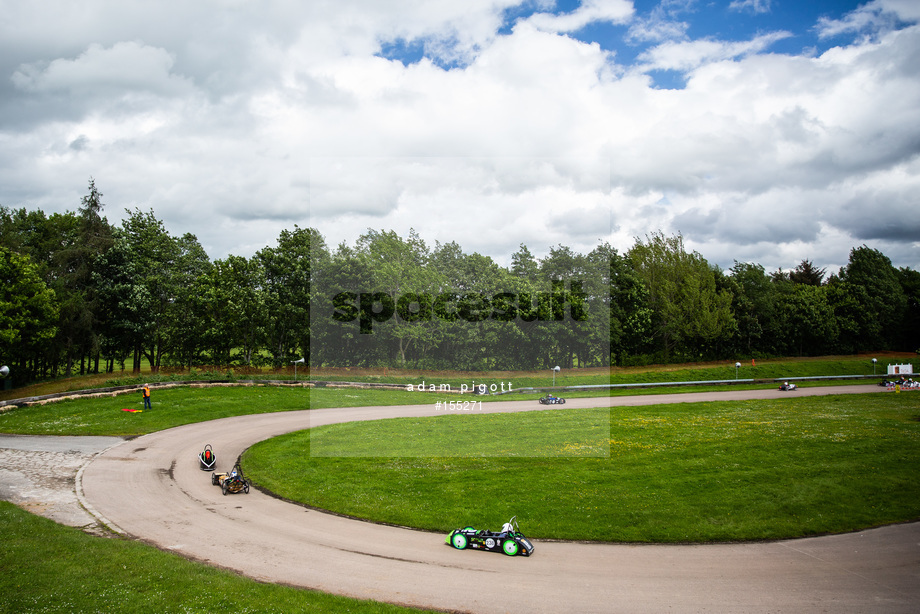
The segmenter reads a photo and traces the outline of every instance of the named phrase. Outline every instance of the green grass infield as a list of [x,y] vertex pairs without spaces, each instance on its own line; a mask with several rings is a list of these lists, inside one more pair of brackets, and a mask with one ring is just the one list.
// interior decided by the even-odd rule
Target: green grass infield
[[[851,531],[880,525],[920,519],[920,481],[915,478],[920,461],[920,395],[893,393],[613,408],[609,410],[609,439],[599,452],[596,427],[607,422],[590,411],[565,409],[521,414],[489,414],[356,423],[294,433],[257,444],[244,453],[243,467],[257,485],[290,500],[360,518],[442,532],[464,525],[495,527],[516,514],[523,530],[531,537],[616,542],[707,542],[787,538]],[[324,447],[332,440],[335,446],[314,454],[311,435]]]

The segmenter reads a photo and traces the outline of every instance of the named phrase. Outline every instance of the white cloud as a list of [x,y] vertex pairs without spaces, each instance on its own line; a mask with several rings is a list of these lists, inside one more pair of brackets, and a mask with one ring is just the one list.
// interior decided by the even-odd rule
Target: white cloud
[[[32,2],[8,7],[26,35],[0,28],[1,97],[0,204],[54,211],[77,208],[89,177],[95,177],[110,220],[117,221],[125,207],[151,208],[173,233],[196,233],[212,258],[249,254],[273,242],[282,229],[314,223],[332,244],[353,240],[367,228],[417,229],[430,244],[455,240],[466,250],[507,258],[523,241],[538,255],[560,242],[582,252],[606,238],[622,251],[650,231],[683,232],[689,246],[726,267],[735,259],[788,268],[808,257],[821,267],[844,262],[852,246],[873,241],[900,266],[920,266],[913,224],[892,224],[887,215],[906,217],[918,188],[920,143],[920,27],[903,27],[813,56],[769,53],[785,32],[771,32],[740,42],[688,39],[680,21],[689,4],[667,3],[654,20],[637,20],[628,3],[587,3],[566,16],[534,15],[500,36],[501,12],[513,2],[365,2],[327,4],[291,2],[152,5],[128,2],[105,5],[122,21],[117,25],[92,1],[50,18],[60,35],[42,29]],[[644,53],[635,67],[620,66],[610,52],[565,34],[591,21],[621,22],[665,41]],[[377,56],[383,43],[401,40],[441,46],[439,58],[462,57],[458,67],[448,70],[427,59],[408,65]],[[658,90],[645,72],[677,69],[687,77],[685,90]],[[908,18],[911,3],[873,5]]]
[[888,32],[896,27],[898,20],[915,23],[920,19],[920,4],[914,0],[873,0],[846,14],[842,19],[833,19],[825,17],[820,18],[816,28],[821,38],[829,38],[848,33],[861,33],[870,35]]
[[901,19],[905,21],[914,23],[920,20],[920,4],[912,0],[874,0],[882,6],[884,10],[894,13]]
[[574,32],[590,24],[598,22],[613,23],[624,23],[631,19],[634,13],[633,3],[629,0],[584,0],[577,9],[569,13],[559,14],[543,12],[534,14],[526,21],[532,26],[545,31],[563,33]]
[[748,11],[754,14],[760,14],[769,13],[772,9],[771,4],[772,4],[771,0],[733,0],[729,5],[729,10],[744,12]]
[[654,19],[652,20],[637,20],[630,27],[628,34],[629,39],[633,41],[646,42],[655,42],[677,40],[684,40],[690,23],[664,19]]
[[609,164],[605,159],[562,159],[505,156],[501,157],[403,158],[320,158],[311,160],[311,223],[332,233],[335,243],[357,237],[356,229],[362,231],[367,228],[392,228],[404,234],[411,228],[418,229],[426,240],[444,243],[456,240],[468,251],[491,254],[502,260],[510,256],[522,241],[541,249],[560,242],[586,252],[610,235]]
[[772,32],[756,37],[750,41],[730,42],[707,40],[663,43],[641,54],[639,70],[675,70],[684,72],[705,64],[738,58],[762,52],[775,42],[791,36],[788,32]]
[[687,31],[690,25],[687,21],[681,21],[681,16],[693,12],[695,8],[695,0],[661,0],[646,17],[637,18],[631,22],[627,38],[635,42],[656,42],[678,40],[685,40]]
[[10,78],[15,86],[30,93],[52,93],[63,92],[81,96],[90,93],[109,95],[113,92],[148,92],[161,95],[182,95],[190,90],[188,80],[170,73],[175,60],[166,50],[148,46],[135,42],[120,42],[107,49],[98,44],[92,44],[78,57],[73,59],[59,58],[47,63],[40,62],[22,65]]

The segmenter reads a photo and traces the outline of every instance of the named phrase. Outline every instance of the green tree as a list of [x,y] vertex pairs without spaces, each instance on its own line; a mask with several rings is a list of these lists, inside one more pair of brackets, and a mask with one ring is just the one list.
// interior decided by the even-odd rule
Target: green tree
[[239,347],[241,363],[249,365],[253,363],[253,359],[264,343],[267,311],[264,293],[264,276],[260,260],[256,258],[251,259],[230,255],[225,259],[216,261],[203,280],[201,296],[205,305],[208,326],[205,334],[206,344],[215,363],[221,365],[231,364],[233,357],[232,351]]
[[518,315],[506,329],[505,338],[500,349],[503,362],[510,368],[545,368],[556,353],[553,347],[553,340],[547,337],[548,332],[545,327],[541,327],[535,310],[539,305],[539,293],[548,293],[551,287],[540,275],[540,264],[526,245],[521,243],[517,251],[512,254],[507,284],[504,290],[517,297]]
[[914,351],[920,353],[920,272],[903,267],[898,270],[898,275],[906,301],[906,308],[903,324],[900,328],[901,334],[901,343],[893,349],[905,351]]
[[59,246],[52,259],[55,289],[61,301],[59,329],[66,365],[65,375],[70,376],[75,358],[80,360],[80,374],[86,373],[85,358],[94,358],[94,371],[98,372],[101,346],[98,316],[98,294],[94,283],[93,272],[98,258],[110,248],[113,242],[111,227],[102,215],[103,208],[102,195],[95,186],[94,180],[90,177],[87,195],[83,197],[77,216],[73,217],[66,232],[59,234]]
[[365,260],[353,248],[342,242],[328,258],[323,253],[325,249],[313,251],[315,261],[311,263],[310,344],[310,365],[319,367],[325,364],[337,366],[359,366],[370,365],[385,358],[386,353],[381,351],[379,337],[360,333],[357,310],[352,321],[339,320],[333,315],[339,310],[333,303],[333,298],[349,291],[354,297],[353,306],[356,311],[358,294],[371,289],[371,273]]
[[[861,337],[862,316],[861,312],[866,299],[866,292],[865,288],[847,283],[838,278],[834,278],[825,288],[828,302],[832,310],[836,335],[828,350],[846,354],[859,352],[857,340]],[[815,347],[812,351],[820,353]]]
[[127,304],[123,305],[123,312],[133,345],[133,371],[139,371],[141,355],[146,357],[153,372],[157,372],[170,343],[169,333],[174,302],[179,291],[179,279],[176,274],[177,262],[181,254],[180,246],[167,232],[162,222],[155,217],[152,210],[146,213],[136,209],[123,220],[121,232],[115,238],[124,242],[134,277],[130,282],[130,293]]
[[845,340],[856,351],[864,351],[895,348],[902,338],[900,330],[907,312],[908,303],[899,278],[898,272],[887,257],[879,251],[864,245],[851,250],[848,264],[840,270],[839,275],[829,280],[829,284],[845,284],[846,292],[838,292],[838,296],[850,295],[856,302],[856,308],[849,311],[855,324]]
[[120,229],[115,229],[113,245],[97,260],[94,272],[94,284],[97,290],[99,327],[102,353],[108,357],[107,371],[112,371],[117,361],[124,370],[126,358],[136,349],[136,331],[140,326],[136,321],[142,316],[137,311],[134,304],[135,287],[140,276],[127,239]]
[[838,334],[837,321],[834,315],[833,309],[828,300],[828,289],[824,286],[815,286],[807,284],[793,284],[790,291],[780,293],[778,303],[784,324],[784,336],[788,343],[787,347],[799,355],[819,355],[835,345]]
[[[451,343],[446,344],[449,354],[442,354],[441,361],[449,367],[476,370],[489,370],[507,368],[515,364],[514,343],[520,344],[522,333],[519,326],[519,321],[512,317],[511,305],[513,300],[510,296],[515,280],[490,257],[475,252],[471,254],[462,254],[455,260],[459,278],[449,281],[448,288],[461,290],[459,303],[461,318],[444,328],[452,329]],[[435,325],[447,324],[435,318]],[[493,311],[504,315],[493,317]],[[450,352],[452,347],[456,347],[458,352]]]
[[[544,340],[542,347],[545,362],[543,366],[555,366],[558,361],[562,367],[573,368],[577,358],[582,366],[591,361],[591,348],[592,328],[589,316],[592,306],[598,307],[597,301],[589,300],[592,296],[602,300],[603,279],[590,278],[588,268],[589,261],[582,255],[575,253],[569,246],[558,245],[551,247],[546,257],[540,261],[541,286],[550,296],[550,310],[540,322],[541,336]],[[594,320],[594,328],[601,327],[598,332],[606,332],[605,321]],[[600,304],[599,314],[605,312]],[[603,270],[591,272],[603,274]]]
[[512,263],[511,272],[514,276],[527,280],[533,280],[537,278],[539,271],[539,266],[535,258],[525,244],[521,243],[517,252],[513,253],[511,259]]
[[734,321],[731,312],[731,294],[726,289],[716,289],[716,272],[698,252],[687,253],[680,234],[667,238],[660,232],[646,237],[646,242],[638,240],[628,254],[633,267],[645,284],[649,294],[649,304],[654,314],[653,334],[666,361],[676,356],[683,358],[698,358],[706,347],[733,327]]
[[55,294],[42,280],[37,267],[29,258],[0,245],[0,333],[0,361],[14,365],[19,381],[29,381],[36,375],[45,345],[56,333],[57,306]]
[[789,273],[789,278],[793,283],[817,286],[821,286],[827,269],[815,267],[811,261],[807,260],[803,260],[793,271]]
[[294,230],[284,230],[280,233],[276,247],[265,247],[255,255],[264,274],[264,293],[267,322],[265,330],[266,343],[274,365],[279,367],[308,354],[310,343],[311,250],[314,243],[323,239],[315,229],[303,229],[295,226]]
[[420,352],[433,343],[436,337],[437,319],[430,313],[434,306],[427,303],[427,296],[431,296],[431,291],[439,286],[439,276],[429,265],[430,254],[426,244],[414,229],[410,229],[408,238],[402,239],[393,231],[381,231],[369,230],[358,239],[356,246],[357,251],[367,264],[371,275],[371,291],[386,294],[395,311],[393,317],[382,323],[375,333],[384,344],[388,335],[395,340],[395,347],[400,364],[405,365],[410,352]]
[[771,354],[778,350],[777,342],[781,335],[776,308],[777,287],[761,265],[753,263],[743,263],[736,261],[731,269],[731,279],[734,283],[732,310],[737,326],[737,350],[752,356],[759,354]]
[[73,222],[73,214],[65,215],[55,214],[50,217],[40,210],[27,211],[23,208],[14,211],[0,205],[0,244],[18,253],[29,257],[46,283],[51,279],[50,272],[54,255],[61,245],[61,220],[67,219],[68,224]]
[[202,293],[202,283],[214,265],[194,234],[187,233],[173,240],[178,250],[172,271],[172,298],[169,305],[169,316],[164,334],[168,342],[168,352],[171,363],[190,366],[200,361],[205,344],[205,336],[209,323],[206,314]]
[[651,349],[653,332],[653,312],[650,306],[648,290],[642,280],[636,273],[627,257],[610,248],[608,252],[609,268],[610,342],[611,361],[623,366],[629,355],[641,354]]

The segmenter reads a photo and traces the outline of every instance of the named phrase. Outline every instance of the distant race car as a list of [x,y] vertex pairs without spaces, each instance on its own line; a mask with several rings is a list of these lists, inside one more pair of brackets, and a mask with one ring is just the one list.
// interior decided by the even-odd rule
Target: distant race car
[[212,484],[221,486],[222,492],[225,496],[229,493],[235,494],[241,492],[248,493],[251,485],[243,475],[241,469],[238,464],[228,473],[214,472],[211,477]]
[[789,391],[796,390],[797,388],[796,384],[792,383],[784,382],[779,388],[780,391]]
[[540,404],[565,404],[565,399],[549,394],[544,397],[539,399]]
[[469,548],[490,551],[499,551],[511,556],[530,556],[534,550],[533,543],[521,533],[516,522],[515,516],[509,522],[504,524],[500,532],[495,532],[467,527],[452,531],[446,538],[446,543],[458,549],[464,549]]
[[212,450],[211,445],[207,444],[202,452],[198,456],[200,469],[204,471],[214,471],[216,462],[216,456]]

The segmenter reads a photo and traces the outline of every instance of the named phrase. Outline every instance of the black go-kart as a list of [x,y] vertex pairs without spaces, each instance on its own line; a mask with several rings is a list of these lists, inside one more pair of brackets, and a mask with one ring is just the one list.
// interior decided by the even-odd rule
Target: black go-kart
[[250,488],[250,484],[247,479],[243,476],[241,469],[238,464],[228,473],[214,472],[211,477],[212,485],[220,485],[223,495],[241,493],[249,493]]
[[552,404],[565,404],[565,399],[550,394],[539,399],[540,403],[545,405]]
[[207,444],[202,452],[198,456],[200,469],[204,471],[214,471],[216,463],[216,456],[212,450],[211,445]]
[[452,531],[447,537],[445,542],[457,549],[464,549],[469,548],[488,551],[501,552],[509,556],[530,556],[534,550],[532,542],[521,533],[517,524],[515,515],[509,522],[504,524],[500,532],[495,532],[467,527]]

